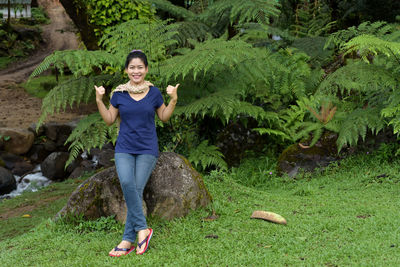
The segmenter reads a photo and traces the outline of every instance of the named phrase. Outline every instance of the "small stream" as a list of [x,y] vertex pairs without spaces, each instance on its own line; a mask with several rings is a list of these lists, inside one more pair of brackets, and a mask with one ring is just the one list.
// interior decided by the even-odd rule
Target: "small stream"
[[[17,184],[17,188],[8,194],[0,195],[0,201],[7,198],[12,198],[20,195],[24,192],[35,192],[42,188],[47,186],[53,182],[53,181],[44,176],[41,171],[40,164],[35,167],[33,171],[28,174],[22,176],[22,177],[18,176],[14,176],[16,180]],[[99,161],[97,156],[93,156],[91,160],[94,167],[96,167]],[[82,159],[87,159],[88,155],[86,151],[81,154]]]
[[40,165],[37,165],[35,169],[30,173],[21,177],[17,176],[14,176],[17,182],[17,188],[8,194],[2,195],[0,195],[0,199],[11,198],[20,195],[24,192],[35,192],[39,190],[40,188],[45,187],[52,183],[53,182],[41,174]]

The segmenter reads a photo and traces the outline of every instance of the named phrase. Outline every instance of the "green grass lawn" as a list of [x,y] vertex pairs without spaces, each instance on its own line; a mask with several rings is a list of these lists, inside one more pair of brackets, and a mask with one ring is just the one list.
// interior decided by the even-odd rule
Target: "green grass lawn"
[[41,76],[33,78],[30,80],[21,84],[22,87],[31,95],[35,97],[42,98],[44,98],[51,89],[57,85],[57,84],[67,80],[71,77],[67,75],[65,76],[59,76],[59,80],[57,83],[55,75],[44,75],[46,76]]
[[[49,220],[62,205],[57,202],[47,204],[47,216],[38,213],[37,226],[22,234],[16,233],[0,242],[0,266],[191,266],[400,266],[400,218],[399,214],[400,200],[400,164],[383,162],[371,155],[362,155],[355,158],[350,158],[317,174],[307,174],[296,180],[269,175],[270,165],[257,161],[256,169],[266,177],[264,185],[249,187],[244,186],[249,170],[237,169],[229,173],[214,172],[205,177],[206,184],[215,201],[208,208],[194,211],[186,217],[169,221],[153,218],[147,221],[154,230],[154,235],[148,252],[142,256],[130,255],[120,258],[112,258],[107,255],[109,250],[120,241],[123,226],[99,220],[86,225],[82,222],[76,226],[63,222],[55,223]],[[279,213],[287,219],[288,225],[280,225],[249,218],[254,210],[264,210]],[[77,185],[72,180],[35,193],[37,197],[57,192],[59,188],[72,188]],[[25,195],[12,200],[0,202],[0,211],[23,202]],[[213,208],[219,217],[216,221],[203,221]],[[21,223],[1,220],[0,229],[11,223],[16,227]],[[35,214],[31,217],[23,220],[34,220]]]

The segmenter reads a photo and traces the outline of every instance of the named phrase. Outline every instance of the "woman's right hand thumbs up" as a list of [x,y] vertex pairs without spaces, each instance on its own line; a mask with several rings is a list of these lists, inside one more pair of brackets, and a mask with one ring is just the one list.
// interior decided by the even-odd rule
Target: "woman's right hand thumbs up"
[[97,87],[95,84],[94,88],[95,86],[96,94],[96,100],[102,100],[103,97],[105,93],[105,88],[102,86]]

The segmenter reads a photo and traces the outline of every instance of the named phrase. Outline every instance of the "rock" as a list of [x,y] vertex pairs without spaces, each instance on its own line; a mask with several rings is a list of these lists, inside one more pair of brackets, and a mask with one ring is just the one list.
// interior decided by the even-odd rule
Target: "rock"
[[46,149],[44,144],[34,144],[30,150],[27,155],[31,161],[31,162],[36,163],[40,163],[44,161],[45,159],[51,152]]
[[264,211],[254,211],[251,216],[251,218],[260,219],[266,220],[272,222],[279,224],[285,224],[286,226],[287,222],[286,219],[280,215],[272,212]]
[[113,161],[115,154],[115,152],[113,148],[108,145],[107,148],[104,145],[102,149],[94,148],[90,150],[90,154],[89,154],[92,158],[95,157],[97,158],[98,163],[99,167],[109,167],[114,166],[115,162]]
[[191,165],[187,159],[175,153],[169,152],[161,153],[156,166],[148,182],[144,192],[144,199],[146,202],[149,214],[167,219],[185,216],[192,210],[205,206],[211,202],[211,196],[205,186],[202,177]]
[[66,152],[52,152],[41,164],[41,168],[42,174],[46,177],[51,180],[60,180],[65,179],[68,175],[66,169],[65,171],[65,166],[67,159],[68,161],[69,154]]
[[23,161],[23,158],[17,155],[7,152],[0,152],[0,158],[2,162],[2,166],[10,170],[14,169],[15,166],[17,162],[19,162]]
[[68,150],[68,145],[64,145],[69,136],[73,130],[77,125],[79,121],[79,119],[75,120],[74,120],[67,123],[61,123],[51,122],[44,125],[44,130],[45,134],[48,139],[48,143],[50,141],[54,142],[51,147],[47,147],[47,149],[54,151],[60,151],[67,152]]
[[16,181],[14,177],[10,171],[2,167],[0,167],[0,195],[7,194],[16,189]]
[[72,172],[68,178],[76,178],[80,177],[87,172],[90,172],[94,170],[95,168],[92,162],[88,160],[83,160],[80,164],[80,166],[76,167]]
[[114,165],[116,163],[112,160],[114,159],[115,151],[112,149],[102,149],[98,155],[98,165],[104,167],[110,167]]
[[116,171],[115,167],[111,167],[96,174],[85,181],[73,192],[66,205],[55,217],[58,218],[69,214],[73,214],[77,215],[82,214],[88,219],[95,219],[104,216],[108,216],[115,215],[118,221],[123,222],[126,218],[126,214],[127,210],[122,191]]
[[85,172],[86,171],[84,167],[80,166],[76,168],[75,168],[69,176],[68,179],[74,179],[82,176]]
[[[27,153],[33,144],[34,140],[34,134],[31,132],[27,130],[16,129],[6,128],[0,128],[0,136],[3,136],[4,144],[4,150],[11,153],[19,155],[26,153]],[[7,140],[4,139],[4,137],[7,137]]]
[[291,177],[295,177],[300,170],[307,171],[312,171],[317,168],[326,166],[330,163],[334,161],[338,160],[337,155],[337,145],[336,147],[337,134],[333,133],[324,133],[320,139],[313,147],[309,147],[302,145],[297,144],[293,144],[283,151],[278,160],[277,169],[280,174],[286,173]]
[[[49,122],[44,125],[45,135],[51,140],[57,142],[55,143],[60,143],[64,140],[65,143],[65,136],[69,136],[72,131],[76,126],[74,123],[66,123],[62,124],[54,122]],[[64,139],[60,141],[57,140],[60,138]]]
[[[211,201],[211,197],[204,185],[202,178],[191,166],[187,160],[180,156],[174,153],[161,153],[159,160],[154,171],[150,178],[145,190],[144,196],[147,206],[151,205],[151,214],[155,215],[168,219],[184,216],[191,210],[206,205]],[[120,221],[124,221],[126,216],[126,207],[119,181],[115,167],[111,167],[94,175],[81,184],[72,194],[67,204],[55,217],[58,218],[70,214],[82,214],[89,219],[93,219],[104,216],[116,215],[116,219]]]
[[36,129],[37,127],[36,123],[32,123],[28,129],[30,131],[36,136],[34,137],[41,136],[45,133],[45,131],[44,126],[42,125],[39,126],[39,129]]
[[16,162],[16,163],[13,169],[12,168],[12,172],[14,175],[21,176],[33,170],[34,168],[35,167],[31,164],[25,161],[19,161],[21,162]]
[[55,142],[51,140],[48,139],[44,141],[43,144],[45,150],[51,153],[52,152],[56,152],[57,150],[57,146]]
[[71,174],[75,169],[79,167],[81,162],[82,162],[83,158],[82,160],[81,156],[79,156],[73,160],[66,168],[67,173]]
[[224,159],[230,167],[239,165],[241,161],[244,157],[247,151],[261,152],[265,146],[267,142],[267,138],[250,129],[258,127],[258,122],[250,118],[246,118],[247,123],[246,127],[243,123],[237,122],[232,122],[225,126],[220,127],[222,130],[218,132],[216,142],[216,146],[220,148],[220,150],[224,156]]

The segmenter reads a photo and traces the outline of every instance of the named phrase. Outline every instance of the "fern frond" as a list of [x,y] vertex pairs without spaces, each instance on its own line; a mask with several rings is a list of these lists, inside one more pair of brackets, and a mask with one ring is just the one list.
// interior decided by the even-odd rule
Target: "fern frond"
[[66,66],[76,77],[80,75],[87,75],[94,72],[93,71],[94,66],[102,70],[104,66],[110,66],[116,68],[121,68],[122,64],[121,59],[116,58],[115,56],[105,51],[97,50],[99,51],[75,50],[66,50],[62,51],[56,51],[52,54],[46,57],[43,61],[31,74],[29,79],[39,75],[46,70],[53,66],[61,73],[63,73]]
[[[281,126],[283,131],[295,141],[305,138],[307,139],[311,134],[313,137],[310,146],[313,146],[318,140],[325,129],[329,130],[333,132],[338,132],[339,130],[338,120],[340,120],[341,113],[336,111],[336,107],[328,106],[323,103],[336,103],[337,99],[328,95],[313,95],[307,98],[303,97],[296,101],[296,105],[291,105],[288,109],[284,110],[280,116],[283,122]],[[316,111],[319,107],[321,111],[319,115]],[[314,114],[314,116],[310,116],[310,114]]]
[[195,19],[196,14],[187,9],[173,4],[169,1],[165,0],[147,0],[156,7],[156,9],[160,10],[165,11],[178,18],[182,18],[186,20],[191,20]]
[[369,64],[362,62],[352,62],[347,65],[340,68],[328,76],[321,83],[318,90],[323,94],[329,93],[334,94],[338,92],[343,95],[357,92],[360,93],[376,92],[377,93],[382,92],[382,88],[390,88],[395,89],[398,85],[398,81],[391,71],[386,69],[385,66],[374,64]]
[[64,144],[71,143],[69,149],[70,153],[69,158],[66,163],[66,167],[86,149],[89,153],[91,148],[100,148],[106,143],[111,141],[114,145],[118,134],[118,127],[116,123],[111,126],[107,126],[101,117],[99,113],[95,113],[86,117],[79,122],[77,126],[72,132]]
[[192,116],[199,116],[203,117],[206,115],[220,119],[223,122],[228,122],[228,120],[234,118],[238,115],[243,115],[266,121],[270,120],[274,121],[279,119],[277,113],[264,111],[263,108],[244,101],[240,101],[237,96],[227,93],[227,91],[222,90],[199,99],[189,104],[182,107],[178,107],[175,112],[176,115],[183,115],[189,118]]
[[356,145],[360,136],[364,141],[368,128],[375,134],[382,130],[385,126],[385,123],[380,116],[380,112],[377,108],[373,108],[359,109],[361,108],[353,110],[350,114],[348,114],[345,118],[341,124],[339,135],[337,141],[337,145],[340,152],[344,145],[348,145],[352,146]]
[[312,37],[321,36],[328,32],[333,27],[336,22],[332,21],[329,7],[322,1],[316,1],[312,2],[306,1],[299,1],[296,8],[295,19],[295,24],[290,26],[292,34],[298,37]]
[[227,169],[227,165],[225,161],[223,159],[223,155],[219,150],[219,148],[213,145],[208,145],[208,140],[205,140],[199,144],[196,148],[190,150],[188,159],[191,162],[196,166],[201,165],[202,169],[205,169],[210,166],[214,166],[221,169]]
[[95,95],[94,85],[103,84],[113,78],[113,76],[106,74],[102,75],[96,76],[91,76],[87,77],[83,76],[76,78],[72,78],[58,85],[51,90],[46,96],[43,100],[42,105],[42,111],[41,115],[37,124],[37,128],[44,122],[48,115],[55,113],[59,113],[61,110],[65,110],[68,104],[71,108],[75,105],[79,106],[81,102],[87,103],[91,97]]
[[204,23],[203,22],[195,21],[182,21],[180,22],[175,22],[174,24],[174,28],[178,33],[175,38],[176,38],[181,46],[185,46],[189,43],[188,40],[193,39],[193,40],[202,41],[206,40],[208,36],[213,35],[213,29]]
[[299,140],[304,138],[307,139],[311,133],[313,137],[311,144],[309,146],[313,146],[316,142],[321,137],[323,128],[323,124],[316,122],[306,121],[308,122],[299,123],[296,128],[297,131],[293,137],[292,135],[293,140]]
[[264,134],[270,135],[274,135],[282,138],[283,141],[286,140],[290,141],[294,141],[291,136],[288,135],[284,132],[276,129],[260,128],[253,128],[252,130],[256,132],[261,135],[266,135]]
[[217,17],[217,18],[221,17],[225,14],[229,14],[229,20],[232,25],[236,21],[239,25],[247,22],[253,22],[255,21],[262,24],[269,24],[270,20],[270,17],[278,17],[280,12],[278,8],[280,6],[278,2],[274,0],[248,0],[244,1],[240,0],[219,0],[221,1],[216,1],[212,4],[208,6],[207,10],[201,15],[204,21]]
[[[289,103],[295,99],[306,95],[306,91],[305,82],[308,78],[311,72],[310,67],[307,63],[308,57],[303,53],[298,53],[294,51],[286,50],[276,53],[272,53],[266,49],[254,49],[252,57],[246,57],[243,61],[236,65],[233,71],[227,70],[216,77],[219,87],[224,86],[224,79],[230,81],[228,86],[236,88],[238,92],[243,91],[243,95],[254,96],[254,100],[273,105],[273,109],[280,109],[283,103]],[[214,88],[218,87],[210,83]],[[256,60],[253,59],[255,56]]]
[[343,46],[344,55],[352,53],[357,53],[365,62],[370,63],[369,56],[374,55],[382,54],[389,58],[394,57],[397,59],[400,57],[400,42],[387,41],[371,35],[362,35],[354,38],[345,44]]
[[168,25],[168,21],[154,21],[144,22],[140,20],[132,20],[120,24],[116,26],[108,28],[108,31],[101,38],[100,43],[108,52],[123,60],[132,49],[141,49],[148,57],[151,62],[156,62],[160,60],[164,60],[166,56],[166,50],[170,47],[177,43],[176,36],[177,35],[176,26],[172,24]]
[[355,26],[350,27],[347,29],[338,31],[329,35],[328,39],[325,45],[325,48],[329,47],[332,44],[342,50],[344,45],[351,39],[360,35],[371,35],[375,36],[379,38],[386,38],[390,41],[400,41],[400,35],[398,30],[395,26],[391,25],[386,22],[380,21],[372,23],[368,21],[364,22],[357,27]]
[[176,79],[178,76],[183,78],[191,72],[195,80],[198,74],[204,74],[214,66],[216,65],[230,68],[252,55],[251,49],[251,45],[241,41],[228,41],[221,39],[211,39],[213,40],[208,40],[202,43],[197,43],[193,41],[196,45],[195,49],[181,56],[176,56],[164,62],[161,67],[161,73],[163,73],[163,79],[168,80],[172,78]]
[[381,111],[381,114],[383,118],[385,118],[389,119],[388,125],[392,125],[393,129],[393,131],[396,135],[400,133],[400,93],[398,89],[397,90],[393,90],[393,91],[388,99],[387,104]]

